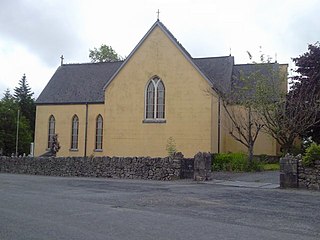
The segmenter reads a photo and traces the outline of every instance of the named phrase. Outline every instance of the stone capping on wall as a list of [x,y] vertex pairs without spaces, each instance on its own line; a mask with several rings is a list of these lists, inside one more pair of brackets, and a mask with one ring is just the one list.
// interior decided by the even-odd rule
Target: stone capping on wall
[[286,155],[286,156],[280,159],[280,188],[302,188],[314,190],[320,190],[320,160],[314,161],[313,165],[309,167],[304,166],[302,162],[302,156],[300,155],[294,156],[290,155]]
[[[40,175],[52,176],[75,177],[95,177],[116,178],[139,179],[166,180],[173,180],[185,178],[194,178],[194,159],[186,159],[180,152],[171,157],[160,158],[142,157],[92,157],[94,158],[75,157],[0,157],[0,172],[5,173]],[[211,166],[210,164],[210,170],[202,168],[208,166],[200,161],[209,161],[208,154],[199,154],[197,160],[201,166],[202,172],[196,174],[204,174],[202,177],[203,180],[207,179],[207,175],[211,172]],[[207,158],[202,160],[202,157],[206,157]]]

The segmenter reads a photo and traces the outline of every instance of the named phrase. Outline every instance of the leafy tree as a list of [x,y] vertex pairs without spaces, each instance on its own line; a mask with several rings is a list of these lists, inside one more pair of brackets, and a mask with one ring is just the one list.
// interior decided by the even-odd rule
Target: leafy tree
[[[320,70],[320,53],[319,44],[317,45],[309,45],[309,51],[298,58],[293,59],[297,67],[296,71],[297,75],[293,78],[294,82],[293,87],[286,95],[280,96],[278,101],[265,101],[263,105],[259,109],[262,116],[262,120],[268,133],[275,138],[282,147],[282,151],[285,153],[293,153],[295,148],[295,141],[300,138],[304,137],[312,136],[316,139],[320,122],[320,99],[319,90],[320,78],[319,74]],[[276,88],[273,92],[277,92]]]
[[253,60],[253,57],[250,52],[247,52],[252,64],[245,67],[236,74],[232,82],[231,90],[225,94],[221,94],[223,108],[228,120],[227,125],[227,129],[229,133],[234,139],[242,144],[247,148],[249,160],[249,164],[253,165],[253,152],[254,146],[260,132],[265,131],[265,121],[261,114],[265,112],[269,113],[269,109],[265,107],[277,102],[285,95],[286,83],[286,74],[281,73],[281,68],[279,64],[275,63],[271,63],[272,60],[270,56],[263,54],[260,47],[260,52],[259,63]]
[[14,96],[15,100],[18,104],[21,112],[21,115],[25,117],[29,122],[29,127],[32,131],[32,135],[34,134],[35,124],[35,112],[36,108],[35,105],[35,99],[34,101],[33,94],[34,94],[28,84],[26,79],[26,75],[24,74],[19,82],[19,86],[14,89]]
[[230,92],[221,95],[223,108],[227,116],[228,120],[226,127],[231,137],[245,146],[248,152],[249,164],[253,165],[253,151],[256,140],[264,125],[257,110],[261,103],[261,96],[259,91],[259,85],[262,91],[263,90],[262,83],[267,82],[269,74],[262,70],[268,69],[270,64],[252,64],[252,71],[246,73],[240,70],[239,76],[235,77],[233,85]]
[[316,42],[315,44],[308,44],[308,51],[297,58],[292,58],[296,66],[296,75],[292,78],[294,83],[293,86],[292,95],[304,95],[303,100],[307,102],[312,113],[314,118],[310,121],[309,128],[301,135],[306,138],[311,137],[314,142],[320,143],[320,114],[319,110],[320,98],[320,43]]
[[91,60],[91,62],[113,62],[122,60],[123,58],[115,52],[115,50],[110,46],[108,46],[104,44],[102,44],[99,49],[95,48],[94,49],[94,50],[89,49],[89,57]]
[[[15,152],[16,148],[16,141],[17,121],[17,117],[19,106],[12,95],[11,95],[9,90],[5,91],[4,96],[0,101],[0,149],[2,149],[2,154],[6,155],[10,155]],[[20,115],[19,122],[18,150],[18,154],[29,153],[30,142],[32,141],[32,132],[30,129],[28,120],[22,115]]]

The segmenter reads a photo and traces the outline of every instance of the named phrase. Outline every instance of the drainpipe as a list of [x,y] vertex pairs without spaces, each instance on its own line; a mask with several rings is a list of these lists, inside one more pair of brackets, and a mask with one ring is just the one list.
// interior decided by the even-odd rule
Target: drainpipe
[[84,157],[87,157],[87,137],[88,121],[88,103],[86,103],[86,115],[85,130],[85,142],[84,153]]
[[220,153],[220,141],[221,135],[220,137],[221,132],[220,134],[221,124],[221,98],[219,95],[218,102],[218,140],[217,138],[218,142],[218,153]]

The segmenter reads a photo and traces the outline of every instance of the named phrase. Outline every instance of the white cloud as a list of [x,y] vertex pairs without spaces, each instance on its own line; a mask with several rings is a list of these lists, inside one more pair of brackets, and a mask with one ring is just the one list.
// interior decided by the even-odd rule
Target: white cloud
[[111,1],[99,0],[14,0],[2,0],[0,10],[0,94],[7,87],[14,89],[22,75],[26,73],[28,82],[37,95],[49,80],[60,63],[59,55],[64,54],[66,63],[83,62],[89,62],[88,50],[99,46],[103,43],[111,46],[122,56],[128,55],[156,20],[156,11],[160,8],[160,19],[191,54],[195,57],[228,55],[231,51],[237,63],[245,63],[249,61],[246,53],[247,49],[255,55],[259,55],[259,46],[262,46],[263,52],[274,57],[277,52],[278,62],[291,63],[291,57],[296,57],[307,50],[307,44],[316,42],[320,35],[320,22],[317,17],[320,10],[320,0],[310,0],[306,1],[294,0],[245,0],[241,1],[235,0],[214,1],[210,0],[138,0],[134,1],[126,0]]

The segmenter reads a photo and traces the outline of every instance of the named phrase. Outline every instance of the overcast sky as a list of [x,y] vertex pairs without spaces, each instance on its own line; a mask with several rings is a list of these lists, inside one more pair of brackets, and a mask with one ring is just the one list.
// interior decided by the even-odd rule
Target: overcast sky
[[27,81],[37,97],[48,82],[60,63],[60,55],[64,55],[64,63],[79,63],[90,62],[89,56],[89,50],[104,44],[110,45],[123,57],[128,56],[136,45],[157,19],[156,11],[160,9],[160,19],[193,57],[202,57],[223,56],[231,54],[235,57],[236,63],[248,63],[247,50],[258,58],[260,46],[262,47],[262,52],[269,55],[274,59],[276,53],[278,62],[287,63],[293,68],[291,58],[297,57],[307,51],[307,46],[320,40],[320,0],[218,0],[119,0],[115,1],[101,0],[0,0],[0,90],[1,98],[6,88],[13,90],[24,73],[27,77]]

